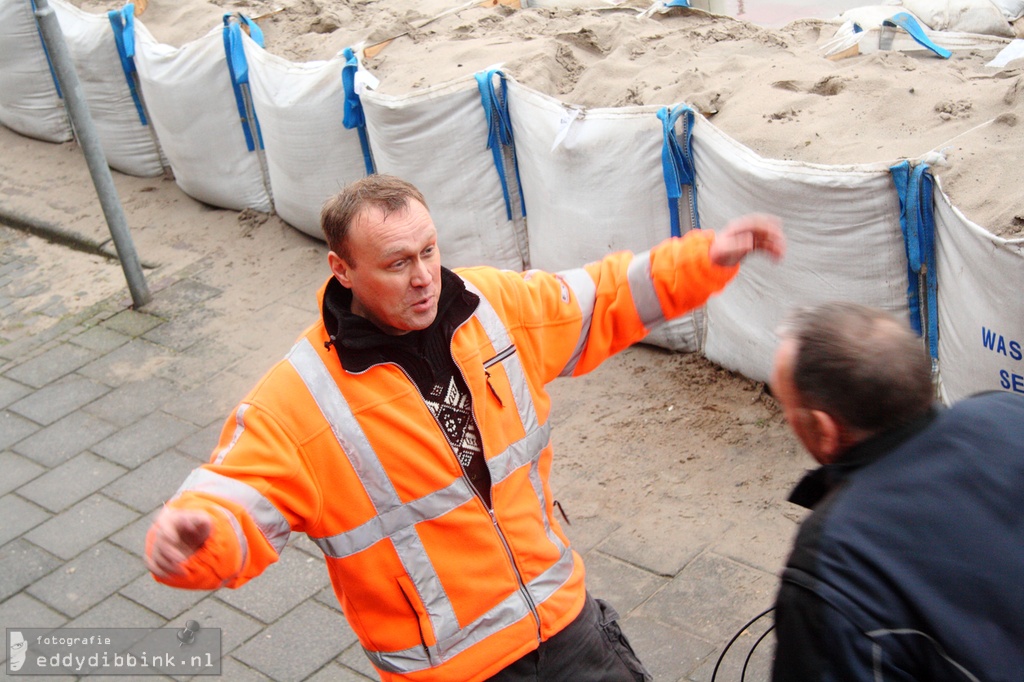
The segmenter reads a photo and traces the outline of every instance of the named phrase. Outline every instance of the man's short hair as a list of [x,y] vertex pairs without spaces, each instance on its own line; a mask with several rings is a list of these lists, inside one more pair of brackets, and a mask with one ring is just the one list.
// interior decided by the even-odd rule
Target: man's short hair
[[793,384],[804,407],[822,410],[846,425],[870,433],[879,433],[908,423],[928,410],[934,398],[930,360],[919,337],[900,319],[886,311],[849,302],[832,302],[795,310],[780,330],[781,336],[794,340],[796,347],[792,371]]
[[412,184],[394,176],[374,174],[349,184],[323,204],[320,216],[321,227],[329,248],[347,261],[351,261],[347,246],[347,236],[352,223],[363,211],[373,208],[380,210],[385,218],[392,213],[403,210],[412,199],[427,207],[426,202],[421,192]]

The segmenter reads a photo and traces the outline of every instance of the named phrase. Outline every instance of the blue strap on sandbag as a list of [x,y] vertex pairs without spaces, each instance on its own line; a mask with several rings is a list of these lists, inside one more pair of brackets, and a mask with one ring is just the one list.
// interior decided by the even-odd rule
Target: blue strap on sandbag
[[[53,66],[45,41],[42,36],[38,21],[35,22],[37,33],[46,59],[53,83],[55,87],[58,98],[63,99],[62,91]],[[37,8],[35,0],[30,0],[33,13],[34,18]]]
[[128,3],[120,10],[110,10],[107,15],[113,31],[116,46],[124,75],[141,123],[144,127],[148,124],[145,111],[138,93],[133,75],[137,71],[134,60],[135,53],[134,36],[134,3]]
[[345,48],[343,55],[346,61],[342,69],[342,80],[344,91],[344,109],[343,124],[346,129],[357,129],[364,159],[366,174],[371,175],[375,173],[375,167],[366,130],[365,118],[359,95],[355,91],[355,76],[359,67],[358,60],[352,48]]
[[255,127],[255,141],[250,123],[250,119],[241,85],[247,85],[249,81],[248,65],[243,49],[241,24],[237,21],[244,22],[249,29],[251,38],[262,48],[264,44],[262,31],[251,19],[240,13],[223,15],[224,28],[223,33],[224,47],[242,127],[248,150],[255,151],[257,140],[260,150],[264,148],[258,120],[255,110],[252,111],[252,123]]
[[[513,168],[518,189],[522,216],[526,217],[526,210],[515,152],[513,134],[507,96],[507,82],[504,73],[496,68],[476,73],[475,77],[481,97],[481,102],[488,125],[487,147],[492,151],[492,157],[502,185],[508,220],[512,220],[512,208],[503,157],[503,149],[507,148],[511,152]],[[494,86],[495,75],[500,79],[500,89],[496,90]]]
[[[933,200],[934,181],[927,164],[922,163],[912,167],[907,160],[891,167],[890,171],[898,194],[901,208],[900,219],[908,263],[908,284],[907,293],[911,326],[919,334],[925,336],[933,363],[938,360],[937,274],[935,260],[935,250]],[[922,292],[925,298],[923,307],[921,301]]]
[[[656,114],[663,124],[662,165],[671,219],[671,235],[677,237],[681,236],[680,213],[680,202],[685,187],[689,188],[690,229],[699,229],[699,220],[696,203],[695,174],[692,151],[692,133],[694,114],[693,109],[686,105],[680,105],[672,109],[663,106]],[[675,131],[676,122],[683,117],[683,135],[686,144],[682,146]]]
[[665,7],[669,8],[676,7],[680,7],[691,8],[690,0],[666,0]]
[[882,21],[882,30],[891,29],[898,27],[904,30],[919,44],[944,59],[949,59],[952,54],[950,50],[939,46],[929,39],[918,22],[913,16],[906,12],[900,12],[889,18]]

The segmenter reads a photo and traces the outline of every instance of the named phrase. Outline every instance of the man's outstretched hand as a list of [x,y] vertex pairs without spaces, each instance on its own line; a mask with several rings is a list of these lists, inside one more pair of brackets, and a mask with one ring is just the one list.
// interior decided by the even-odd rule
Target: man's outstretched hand
[[206,511],[186,510],[164,507],[155,520],[151,529],[152,541],[146,557],[146,565],[156,577],[166,577],[183,574],[183,570],[181,566],[202,546],[212,531],[212,521]]
[[785,240],[781,227],[781,220],[775,216],[764,214],[748,214],[730,221],[716,236],[710,247],[710,259],[716,265],[729,267],[740,263],[746,255],[754,251],[764,252],[774,260],[781,260],[785,252]]

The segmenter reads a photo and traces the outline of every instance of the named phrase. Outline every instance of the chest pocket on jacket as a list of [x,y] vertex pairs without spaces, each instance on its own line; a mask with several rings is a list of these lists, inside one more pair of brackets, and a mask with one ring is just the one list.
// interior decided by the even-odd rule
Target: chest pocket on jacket
[[511,407],[496,374],[497,366],[499,362],[507,378],[509,394],[519,415],[524,433],[529,434],[537,430],[540,425],[521,358],[504,322],[484,295],[471,282],[464,280],[468,290],[477,295],[480,300],[474,316],[482,326],[496,352],[494,356],[487,360],[483,364],[490,393],[506,408]]
[[484,372],[488,389],[492,397],[496,399],[501,407],[514,407],[510,403],[514,401],[508,381],[503,380],[507,373],[499,371],[496,365],[504,369],[502,362],[516,353],[515,345],[510,345],[493,357],[483,363]]

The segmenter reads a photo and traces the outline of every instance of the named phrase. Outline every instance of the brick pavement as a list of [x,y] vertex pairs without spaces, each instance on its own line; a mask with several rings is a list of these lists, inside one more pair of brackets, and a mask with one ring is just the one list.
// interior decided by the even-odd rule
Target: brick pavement
[[[305,537],[293,536],[279,563],[243,588],[209,593],[174,590],[153,582],[141,561],[144,535],[155,512],[191,469],[209,456],[227,412],[268,365],[268,349],[255,342],[248,348],[234,343],[226,370],[223,343],[202,335],[203,319],[229,313],[231,306],[216,305],[226,292],[209,284],[204,272],[218,265],[213,259],[193,264],[163,281],[150,305],[131,311],[124,291],[74,314],[63,314],[56,286],[46,327],[18,336],[15,322],[29,313],[16,308],[20,275],[34,266],[13,248],[0,255],[0,314],[7,315],[0,355],[0,627],[182,627],[186,619],[222,629],[224,680],[352,680],[377,679],[340,614],[318,549]],[[567,530],[587,562],[589,588],[615,605],[636,648],[658,681],[708,681],[721,647],[743,622],[771,602],[781,559],[794,524],[775,512],[746,520],[742,534],[728,517],[709,518],[681,503],[657,519],[624,519],[598,512],[578,518]],[[247,316],[271,325],[280,320],[289,339],[302,328],[293,321],[313,315],[310,287],[301,286]],[[735,681],[754,636],[745,635],[717,679]],[[766,679],[767,645],[753,657],[747,680]],[[664,534],[681,521],[693,526],[686,542],[665,543]]]

